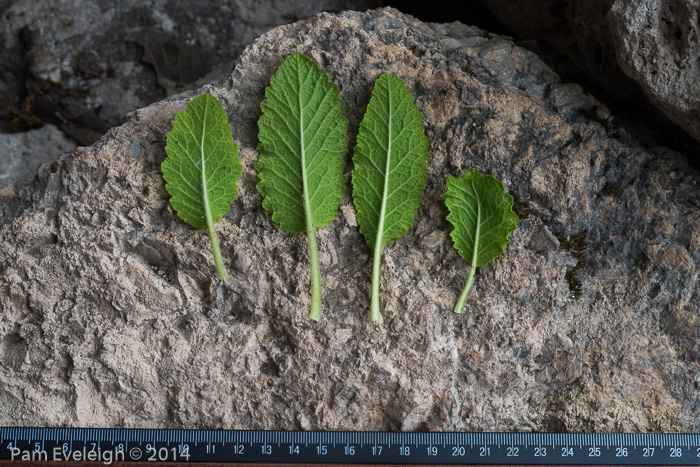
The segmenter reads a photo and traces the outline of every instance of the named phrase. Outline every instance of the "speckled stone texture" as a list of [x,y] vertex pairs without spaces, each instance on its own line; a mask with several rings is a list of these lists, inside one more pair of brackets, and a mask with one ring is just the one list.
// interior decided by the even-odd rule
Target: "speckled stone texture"
[[[40,170],[37,181],[0,203],[0,424],[42,425],[383,430],[497,430],[700,431],[700,285],[700,191],[697,177],[682,156],[661,147],[650,152],[612,137],[613,131],[586,116],[606,109],[578,86],[564,83],[535,56],[506,39],[460,24],[425,24],[391,9],[322,16],[269,31],[245,50],[232,73],[211,86],[172,97],[137,112],[92,147],[83,148]],[[423,113],[430,142],[429,175],[423,201],[409,234],[384,249],[381,291],[383,320],[370,324],[371,253],[358,230],[349,191],[337,220],[318,232],[323,292],[323,315],[319,324],[308,320],[310,281],[307,237],[281,231],[262,207],[255,170],[259,106],[274,69],[294,50],[314,58],[338,85],[350,126],[351,147],[375,79],[387,70],[403,78]],[[221,98],[228,113],[245,168],[231,212],[216,226],[230,280],[217,281],[207,235],[179,221],[169,206],[160,171],[167,131],[190,97],[206,90]],[[450,243],[444,203],[445,178],[474,167],[500,178],[515,199],[520,221],[504,256],[479,270],[463,316],[451,313],[469,270]]]

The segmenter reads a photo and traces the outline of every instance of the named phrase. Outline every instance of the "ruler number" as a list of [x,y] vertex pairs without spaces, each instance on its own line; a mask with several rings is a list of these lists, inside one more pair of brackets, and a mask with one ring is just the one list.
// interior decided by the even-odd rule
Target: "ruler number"
[[[241,455],[244,454],[244,446],[243,444],[233,445],[233,453],[237,455]],[[207,450],[208,448],[210,446],[207,446]]]
[[681,448],[677,447],[672,447],[674,448],[670,448],[670,457],[674,458],[678,458],[682,457],[682,455]]
[[452,456],[456,456],[461,457],[465,456],[465,454],[466,452],[464,447],[462,446],[456,446],[452,448]]
[[480,446],[479,453],[480,457],[483,457],[490,456],[490,448],[488,447],[482,446],[481,448]]
[[400,455],[403,456],[410,456],[410,447],[408,446],[401,446],[400,451]]
[[544,457],[547,455],[546,452],[546,448],[544,447],[535,447],[535,457]]
[[626,457],[628,456],[628,452],[627,448],[623,447],[617,447],[616,450],[616,457]]
[[[206,454],[215,453],[215,445],[207,444],[206,449]],[[147,446],[147,450],[151,450],[148,448]],[[149,445],[148,445],[149,447],[151,446]]]
[[697,455],[696,457],[700,458],[700,448],[698,448],[697,451]]
[[507,448],[507,456],[510,457],[518,457],[519,455],[519,448],[517,447],[511,446]]
[[265,444],[261,446],[263,455],[271,455],[272,453],[272,449],[271,445],[265,445]]
[[591,457],[599,457],[601,456],[601,452],[600,447],[595,446],[589,448],[589,452],[588,456]]
[[643,457],[653,457],[654,453],[654,448],[652,447],[646,447],[644,448],[643,449]]
[[289,448],[289,454],[292,455],[298,455],[299,453],[299,446],[297,445],[290,445]]
[[438,448],[435,446],[434,446],[426,448],[428,449],[428,456],[437,456],[438,452]]
[[563,447],[562,450],[562,457],[571,457],[574,455],[572,447]]
[[327,446],[325,445],[321,445],[317,446],[317,455],[323,455],[323,456],[327,455]]
[[376,445],[372,447],[372,454],[375,455],[381,455],[382,450],[382,446],[376,446]]
[[345,455],[349,455],[351,456],[355,455],[355,447],[353,446],[346,446],[345,449]]

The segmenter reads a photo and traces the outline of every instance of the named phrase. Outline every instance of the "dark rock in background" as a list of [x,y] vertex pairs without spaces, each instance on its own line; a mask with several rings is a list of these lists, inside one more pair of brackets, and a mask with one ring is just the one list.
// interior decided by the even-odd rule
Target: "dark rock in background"
[[[90,145],[112,127],[121,123],[126,114],[175,93],[196,88],[227,73],[244,47],[268,29],[325,11],[362,10],[381,5],[380,0],[308,0],[268,1],[248,0],[214,1],[156,0],[135,2],[74,0],[52,1],[5,0],[0,2],[0,133],[23,131],[49,123],[55,124],[80,145]],[[17,136],[18,153],[0,153],[0,172],[7,172],[25,154],[36,154],[38,162],[45,160],[40,147],[19,147],[32,139]],[[9,181],[17,181],[23,175],[19,173]]]
[[481,0],[507,28],[523,40],[533,39],[556,49],[576,66],[579,73],[601,86],[611,96],[638,105],[642,91],[651,103],[694,138],[700,142],[700,27],[698,2],[689,0],[536,0],[513,1],[509,0]]
[[700,141],[700,2],[689,0],[666,0],[661,2],[649,0],[615,0],[607,17],[618,62],[622,70],[639,84],[650,101],[698,141]]
[[[42,167],[33,183],[0,199],[0,399],[0,425],[39,425],[383,430],[700,431],[700,187],[682,155],[664,148],[644,150],[615,125],[606,107],[576,84],[563,83],[538,57],[501,36],[460,24],[426,24],[392,10],[321,16],[269,31],[244,51],[232,72],[212,85],[172,97],[138,111],[94,145]],[[337,220],[318,232],[323,292],[322,322],[307,321],[310,285],[307,237],[281,231],[262,207],[255,174],[258,108],[273,71],[294,50],[311,55],[338,85],[353,138],[377,77],[385,70],[399,75],[414,94],[430,138],[429,176],[423,201],[409,234],[384,249],[382,280],[383,322],[369,323],[371,252],[358,231],[349,192]],[[181,222],[169,207],[160,169],[167,132],[189,98],[205,90],[223,99],[245,167],[238,197],[217,228],[230,280],[217,281],[207,235]],[[479,270],[463,317],[451,312],[469,269],[450,244],[444,203],[445,177],[473,168],[497,176],[515,198],[520,223],[504,256]]]

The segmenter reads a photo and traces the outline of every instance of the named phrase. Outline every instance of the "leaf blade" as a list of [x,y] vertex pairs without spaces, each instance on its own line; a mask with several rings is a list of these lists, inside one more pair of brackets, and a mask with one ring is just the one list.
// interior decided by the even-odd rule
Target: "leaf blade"
[[421,201],[427,175],[428,139],[423,132],[422,115],[414,102],[413,96],[398,77],[386,72],[377,80],[365,115],[361,123],[353,158],[354,167],[352,172],[353,194],[360,229],[369,246],[385,245],[405,235],[412,223]]
[[516,228],[519,219],[513,211],[513,198],[505,192],[502,182],[490,175],[481,174],[477,169],[472,169],[458,177],[447,177],[447,190],[442,196],[449,210],[447,218],[454,228],[451,234],[455,247],[462,258],[476,268],[487,264],[505,253],[505,247],[510,241],[509,236]]
[[347,151],[347,120],[342,115],[343,105],[336,85],[328,80],[327,74],[312,61],[300,53],[295,53],[286,59],[272,78],[266,92],[265,100],[261,103],[262,114],[259,120],[259,161],[256,166],[260,180],[257,186],[263,196],[263,207],[272,214],[272,218],[282,229],[292,232],[308,231],[307,217],[314,229],[324,227],[332,222],[337,216],[344,190],[344,156]]
[[238,194],[237,182],[242,174],[242,166],[237,156],[238,147],[232,137],[232,128],[220,101],[210,94],[202,94],[189,101],[185,110],[176,115],[172,130],[168,134],[165,148],[167,156],[161,165],[166,190],[171,196],[170,203],[180,218],[197,229],[209,231],[214,255],[220,277],[224,280],[227,276],[222,263],[213,224],[219,221],[230,209],[230,204]]

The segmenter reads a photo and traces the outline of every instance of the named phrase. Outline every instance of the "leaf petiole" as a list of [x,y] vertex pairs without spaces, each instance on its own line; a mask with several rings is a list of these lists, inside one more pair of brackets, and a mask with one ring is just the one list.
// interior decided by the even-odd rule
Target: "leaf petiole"
[[378,321],[380,317],[379,291],[380,287],[380,275],[381,259],[382,247],[379,241],[375,247],[373,267],[372,292],[371,301],[371,321]]
[[321,299],[320,270],[319,266],[318,251],[314,226],[309,224],[308,233],[309,247],[310,251],[311,273],[312,290],[311,303],[309,318],[311,320],[319,321],[321,313]]
[[470,266],[470,272],[465,286],[460,296],[456,306],[453,313],[462,314],[464,310],[465,303],[474,280],[475,272],[477,268],[473,266]]
[[217,237],[216,233],[214,229],[213,223],[209,222],[208,227],[209,234],[212,247],[212,251],[214,256],[216,268],[219,274],[220,279],[223,280],[228,279],[228,274],[224,266],[222,259]]
[[[455,313],[459,314],[463,313],[463,310],[465,302],[472,285],[474,278],[478,256],[479,248],[480,247],[479,243],[481,224],[481,204],[477,202],[476,212],[477,212],[476,227],[474,239],[473,251],[469,275],[464,289],[461,294],[455,309]],[[472,191],[476,200],[479,201],[479,196],[472,186]]]

